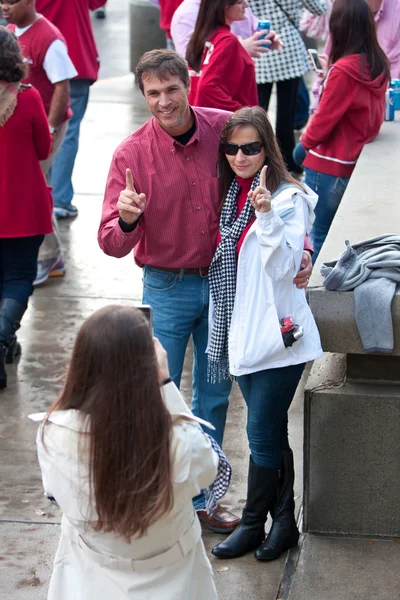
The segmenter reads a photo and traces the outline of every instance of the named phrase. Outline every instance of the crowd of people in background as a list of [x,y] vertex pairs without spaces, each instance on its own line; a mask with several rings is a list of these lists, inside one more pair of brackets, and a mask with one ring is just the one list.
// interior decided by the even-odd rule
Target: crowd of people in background
[[[46,495],[63,510],[63,528],[49,591],[50,600],[71,600],[84,589],[84,598],[141,598],[202,599],[218,598],[202,540],[200,523],[212,532],[231,534],[211,551],[216,558],[236,558],[252,551],[259,561],[275,560],[299,541],[294,502],[294,463],[288,437],[288,412],[306,363],[322,355],[318,330],[306,300],[305,287],[363,147],[378,135],[384,116],[385,96],[391,77],[400,77],[400,0],[174,0],[150,0],[160,7],[160,26],[166,32],[166,49],[150,50],[140,58],[135,77],[152,116],[115,149],[108,176],[98,234],[99,248],[117,259],[131,253],[143,271],[143,303],[152,307],[154,340],[144,316],[136,309],[112,306],[95,313],[79,330],[64,390],[40,425],[37,442]],[[22,351],[16,335],[34,287],[66,272],[57,219],[77,218],[72,177],[79,144],[79,131],[100,66],[89,11],[104,20],[106,0],[0,0],[5,27],[0,27],[0,389],[7,388],[6,366]],[[233,379],[237,380],[247,408],[249,456],[247,498],[241,517],[226,510],[218,501],[228,488],[231,468],[221,449]],[[319,31],[326,42],[307,127],[295,144],[296,109],[310,63],[300,28]],[[191,411],[186,407],[179,390],[188,340],[192,338],[194,353]],[[302,326],[289,345],[281,333],[288,317]],[[274,83],[277,99],[275,132],[267,115]],[[259,21],[271,22],[267,34],[259,30]],[[273,524],[267,536],[264,528],[269,514]],[[15,172],[23,165],[23,179]]]

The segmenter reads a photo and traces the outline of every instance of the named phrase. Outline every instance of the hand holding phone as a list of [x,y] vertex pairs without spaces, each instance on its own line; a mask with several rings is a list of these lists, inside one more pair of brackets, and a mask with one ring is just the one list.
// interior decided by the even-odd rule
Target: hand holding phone
[[153,331],[153,327],[152,308],[148,305],[137,305],[139,306],[134,307],[138,309],[142,312],[149,324],[151,331]]
[[308,52],[311,63],[314,71],[318,73],[319,74],[323,74],[324,70],[319,58],[317,50],[313,49],[309,49]]

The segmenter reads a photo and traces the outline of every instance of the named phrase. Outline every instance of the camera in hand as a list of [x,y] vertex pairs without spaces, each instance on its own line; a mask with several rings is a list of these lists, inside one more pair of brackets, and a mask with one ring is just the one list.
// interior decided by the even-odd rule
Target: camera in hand
[[287,317],[280,320],[281,330],[283,340],[285,347],[290,347],[299,339],[305,334],[302,327],[294,323],[291,317]]

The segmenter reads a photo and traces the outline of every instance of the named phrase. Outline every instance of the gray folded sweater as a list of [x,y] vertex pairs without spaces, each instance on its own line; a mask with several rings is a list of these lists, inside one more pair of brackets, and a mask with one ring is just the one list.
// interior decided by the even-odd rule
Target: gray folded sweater
[[392,352],[394,345],[393,327],[391,311],[391,305],[397,286],[400,281],[400,235],[386,234],[352,245],[346,240],[346,249],[339,260],[323,263],[321,270],[324,280],[324,285],[328,290],[337,291],[347,291],[354,290],[355,308],[355,316],[358,329],[364,350],[370,352]]

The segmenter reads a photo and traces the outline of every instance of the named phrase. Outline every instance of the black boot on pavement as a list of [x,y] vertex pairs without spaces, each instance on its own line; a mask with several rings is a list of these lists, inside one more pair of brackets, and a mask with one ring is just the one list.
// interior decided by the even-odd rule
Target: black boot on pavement
[[212,549],[212,554],[219,558],[234,558],[239,557],[257,548],[265,538],[265,524],[268,513],[274,505],[276,498],[279,475],[279,471],[275,469],[259,466],[254,463],[250,457],[249,465],[247,501],[243,511],[241,523],[227,539]]
[[21,353],[21,347],[16,338],[15,333],[19,328],[21,320],[26,308],[15,300],[10,298],[5,298],[0,301],[0,389],[7,388],[7,377],[5,367],[5,363],[9,364],[13,362],[15,356]]
[[267,537],[254,554],[257,559],[266,561],[278,559],[282,553],[298,545],[299,533],[295,519],[294,484],[294,471],[293,452],[283,452],[281,475],[278,488],[278,495],[274,506],[271,515],[273,519],[273,524]]

